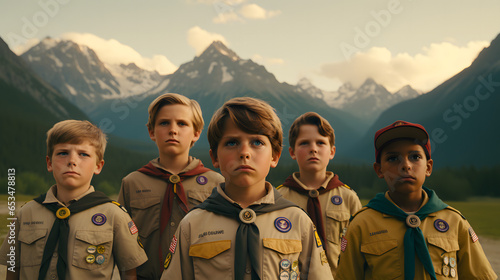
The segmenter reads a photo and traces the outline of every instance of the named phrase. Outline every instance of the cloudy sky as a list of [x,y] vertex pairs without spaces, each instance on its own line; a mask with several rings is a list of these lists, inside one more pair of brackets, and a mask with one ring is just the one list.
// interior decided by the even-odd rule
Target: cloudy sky
[[469,65],[482,48],[486,47],[500,32],[500,0],[481,1],[379,0],[350,1],[330,0],[270,0],[266,1],[246,0],[190,0],[108,1],[58,0],[20,1],[0,0],[0,36],[18,55],[45,37],[68,39],[91,46],[106,63],[134,62],[144,68],[157,70],[163,74],[173,73],[177,67],[198,55],[214,40],[222,41],[244,59],[251,59],[263,65],[281,81],[295,84],[301,77],[307,77],[317,86],[326,90],[336,90],[344,81],[358,85],[370,76],[393,92],[407,84],[419,90],[428,91]]

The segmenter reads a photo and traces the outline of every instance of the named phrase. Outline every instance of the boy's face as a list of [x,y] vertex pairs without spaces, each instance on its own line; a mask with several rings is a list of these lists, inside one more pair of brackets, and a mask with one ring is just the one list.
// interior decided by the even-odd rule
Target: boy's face
[[424,149],[419,145],[410,140],[400,140],[390,144],[382,150],[381,154],[380,163],[374,163],[374,169],[379,178],[383,178],[386,180],[390,193],[395,193],[408,194],[412,192],[420,191],[427,177],[431,175],[433,163],[432,159],[427,160]]
[[317,125],[305,124],[300,126],[299,133],[294,146],[289,148],[289,151],[292,158],[297,161],[301,172],[312,172],[325,171],[329,162],[335,156],[335,146],[331,146],[328,137],[320,135]]
[[91,180],[94,174],[98,175],[101,171],[104,164],[103,160],[98,160],[95,147],[91,145],[89,141],[84,141],[80,144],[75,144],[63,143],[55,145],[53,153],[51,157],[47,156],[46,158],[48,171],[53,173],[58,188],[62,188],[68,190],[75,190],[80,188],[87,189],[90,185]]
[[166,105],[158,110],[153,131],[149,130],[150,137],[156,144],[159,150],[160,154],[175,156],[184,154],[188,157],[191,144],[199,139],[201,131],[194,131],[192,110],[189,106],[180,104],[173,104],[171,105]]
[[269,169],[277,166],[280,155],[273,155],[271,144],[268,136],[257,134],[248,134],[237,127],[233,122],[228,120],[226,121],[223,135],[218,145],[217,155],[210,150],[210,154],[214,168],[219,168],[226,181],[226,187],[241,188],[246,188],[256,186],[264,186],[266,177],[269,173]]

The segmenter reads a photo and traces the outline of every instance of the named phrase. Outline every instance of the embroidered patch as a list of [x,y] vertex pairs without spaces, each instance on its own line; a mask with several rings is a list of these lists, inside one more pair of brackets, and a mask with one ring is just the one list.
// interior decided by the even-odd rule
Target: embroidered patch
[[175,235],[174,235],[171,242],[169,249],[172,254],[176,252],[175,251],[177,243],[177,239]]
[[286,218],[284,217],[278,217],[275,221],[274,223],[277,230],[283,233],[289,232],[291,230],[292,226],[291,222]]
[[164,264],[164,269],[167,269],[170,263],[172,258],[172,254],[169,252],[166,257]]
[[470,228],[468,230],[473,242],[474,243],[478,241],[478,237],[474,231],[472,227],[468,227]]
[[321,247],[322,245],[322,243],[318,233],[317,234],[317,230],[315,230],[314,233],[316,241],[316,243],[317,247]]
[[334,205],[338,205],[342,204],[343,200],[340,196],[336,195],[332,197],[331,200]]
[[341,242],[341,251],[344,252],[347,246],[348,241],[347,240],[345,237],[346,236],[342,237]]
[[201,175],[197,177],[196,180],[198,184],[203,185],[207,184],[208,180],[205,176]]
[[445,221],[441,219],[436,219],[434,223],[434,227],[437,228],[435,229],[441,232],[445,232],[448,231],[449,227],[449,224]]
[[131,222],[128,222],[128,226],[131,233],[133,235],[139,232],[138,231],[138,230],[134,222],[133,221],[129,221]]
[[328,264],[328,260],[326,254],[327,253],[323,250],[320,254],[321,261],[322,265],[327,264]]
[[91,219],[94,224],[98,226],[100,226],[106,223],[107,219],[105,215],[101,213],[96,213],[98,214],[94,214]]

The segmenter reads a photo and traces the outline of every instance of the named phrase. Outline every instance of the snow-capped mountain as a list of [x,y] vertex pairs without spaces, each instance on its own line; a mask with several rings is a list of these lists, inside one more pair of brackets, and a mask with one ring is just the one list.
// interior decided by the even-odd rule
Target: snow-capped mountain
[[45,38],[41,42],[24,53],[21,56],[32,69],[46,81],[60,91],[73,103],[88,113],[93,111],[96,105],[104,99],[121,98],[141,93],[148,90],[157,85],[161,77],[158,73],[141,69],[134,64],[124,65],[105,65],[99,58],[93,50],[86,46],[79,45],[74,42],[49,38]]
[[353,87],[351,83],[348,82],[344,84],[336,91],[324,91],[316,87],[308,80],[303,77],[296,86],[314,97],[323,99],[331,107],[347,111],[360,118],[367,121],[373,121],[386,109],[398,103],[419,96],[418,92],[408,85],[394,93],[390,93],[384,86],[376,83],[373,79],[369,78],[358,88]]

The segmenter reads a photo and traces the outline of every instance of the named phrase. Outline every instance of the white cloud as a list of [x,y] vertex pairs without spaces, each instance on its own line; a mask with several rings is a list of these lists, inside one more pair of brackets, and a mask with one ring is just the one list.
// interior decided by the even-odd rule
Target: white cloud
[[280,65],[285,64],[285,61],[283,59],[279,58],[266,58],[261,55],[257,54],[254,54],[251,58],[255,63],[262,64],[267,66],[276,65]]
[[449,42],[436,43],[422,49],[422,52],[412,56],[407,53],[400,53],[393,55],[387,48],[373,47],[365,52],[358,52],[345,61],[323,64],[320,68],[320,74],[327,77],[353,83],[353,85],[358,86],[367,78],[372,77],[376,82],[385,86],[389,91],[393,92],[408,84],[414,88],[426,92],[432,89],[470,65],[481,50],[490,44],[486,41],[472,41],[463,47],[457,46]]
[[188,30],[187,37],[188,44],[196,51],[196,55],[200,55],[213,41],[220,41],[227,46],[229,45],[226,39],[221,35],[216,33],[212,33],[207,31],[203,29],[198,26],[194,26]]
[[39,39],[33,38],[26,41],[24,44],[18,45],[12,48],[12,52],[19,56],[20,55],[27,51],[31,48],[38,44],[40,41]]
[[244,19],[255,20],[262,20],[271,18],[280,15],[281,11],[277,10],[273,11],[268,11],[256,4],[246,4],[241,7],[237,12],[236,9],[238,5],[245,1],[221,1],[213,4],[217,15],[213,20],[214,23],[242,22],[244,22]]
[[114,39],[104,39],[89,33],[65,33],[61,35],[61,39],[70,40],[78,44],[87,46],[93,49],[103,63],[112,65],[134,63],[139,67],[151,71],[155,70],[162,74],[169,74],[174,72],[178,67],[168,60],[168,58],[163,55],[154,55],[152,58],[144,57],[131,47],[123,44]]
[[280,14],[282,12],[278,10],[274,11],[268,11],[261,7],[256,4],[247,4],[242,7],[239,11],[240,14],[244,17],[248,19],[266,19],[271,18]]

